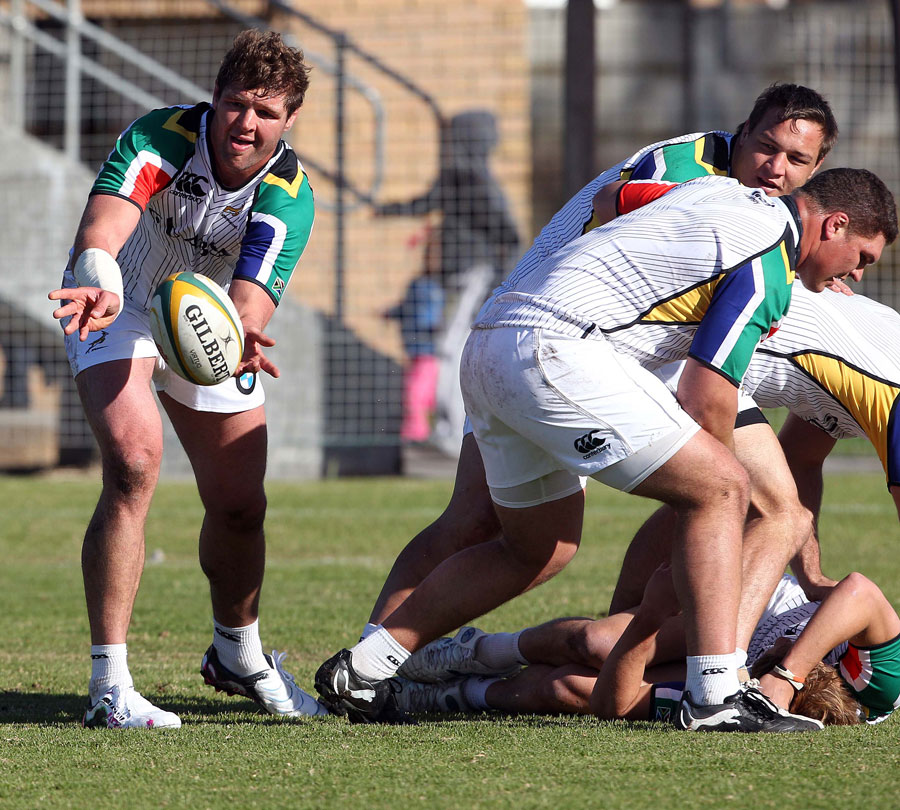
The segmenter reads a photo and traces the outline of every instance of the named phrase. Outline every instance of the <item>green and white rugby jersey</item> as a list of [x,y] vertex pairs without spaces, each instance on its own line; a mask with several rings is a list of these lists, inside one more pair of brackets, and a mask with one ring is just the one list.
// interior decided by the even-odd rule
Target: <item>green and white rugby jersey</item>
[[207,102],[191,107],[172,107],[154,110],[134,121],[120,136],[97,176],[91,193],[120,196],[132,202],[143,211],[137,226],[117,257],[122,270],[126,303],[145,312],[155,289],[169,274],[185,270],[203,273],[227,289],[233,277],[248,280],[262,286],[277,305],[308,241],[314,218],[313,195],[306,175],[292,148],[282,140],[272,157],[250,182],[238,188],[228,188],[218,182],[207,138],[207,126],[213,111]]

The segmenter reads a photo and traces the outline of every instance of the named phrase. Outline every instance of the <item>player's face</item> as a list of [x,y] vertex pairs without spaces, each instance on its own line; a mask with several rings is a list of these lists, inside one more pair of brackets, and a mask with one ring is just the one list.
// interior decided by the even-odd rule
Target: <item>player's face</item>
[[805,184],[820,164],[818,156],[825,135],[819,124],[803,119],[788,120],[777,123],[778,110],[769,110],[753,130],[742,132],[735,147],[732,162],[732,176],[748,187],[760,187],[770,196],[784,195]]
[[210,141],[217,171],[223,184],[230,187],[237,187],[245,184],[273,155],[279,141],[295,120],[297,111],[288,116],[283,95],[260,96],[252,90],[241,90],[233,87],[217,88],[213,96],[214,113],[210,129]]
[[865,268],[879,259],[886,243],[884,236],[880,234],[874,237],[870,237],[849,233],[846,227],[829,235],[818,242],[818,249],[809,256],[798,269],[798,274],[806,287],[814,292],[820,292],[834,279],[844,280],[848,277],[855,281],[861,280]]

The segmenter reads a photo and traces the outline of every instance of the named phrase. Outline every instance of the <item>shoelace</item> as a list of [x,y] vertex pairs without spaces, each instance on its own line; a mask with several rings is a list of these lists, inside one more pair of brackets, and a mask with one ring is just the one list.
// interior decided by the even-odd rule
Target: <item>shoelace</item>
[[451,639],[447,639],[446,642],[429,651],[426,659],[430,667],[435,670],[441,669],[445,671],[457,669],[472,658],[474,654],[470,648],[462,647]]
[[293,686],[297,685],[296,684],[294,676],[282,667],[282,662],[287,656],[287,652],[280,652],[274,649],[272,651],[272,658],[274,667],[279,676],[285,681],[289,682]]

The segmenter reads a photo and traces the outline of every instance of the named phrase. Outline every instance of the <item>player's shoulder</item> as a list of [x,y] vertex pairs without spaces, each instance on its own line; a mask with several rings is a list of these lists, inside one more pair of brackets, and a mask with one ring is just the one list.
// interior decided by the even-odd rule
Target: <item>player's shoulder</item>
[[268,169],[261,179],[259,187],[258,205],[270,209],[291,209],[302,215],[307,211],[311,213],[313,206],[313,194],[307,174],[293,149],[288,144],[283,144],[281,153]]
[[201,128],[203,117],[212,107],[207,101],[192,106],[182,105],[154,109],[140,117],[131,125],[130,130],[136,130],[150,135],[195,143]]

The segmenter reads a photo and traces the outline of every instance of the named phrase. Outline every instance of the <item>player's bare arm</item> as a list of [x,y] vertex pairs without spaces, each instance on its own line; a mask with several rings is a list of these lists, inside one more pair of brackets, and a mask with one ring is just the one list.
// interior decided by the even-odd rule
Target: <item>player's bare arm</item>
[[[98,248],[114,259],[136,226],[141,214],[140,208],[125,199],[110,195],[101,194],[90,197],[82,216],[74,243],[72,257],[73,265],[85,251],[91,248]],[[80,340],[86,340],[90,332],[107,328],[121,310],[122,303],[116,294],[98,287],[83,286],[71,289],[59,289],[51,291],[48,296],[50,300],[64,300],[65,304],[54,311],[53,316],[58,319],[73,316],[64,329],[65,335],[80,331]]]
[[819,428],[790,413],[778,436],[789,467],[796,483],[800,501],[815,516],[810,537],[791,562],[791,569],[809,599],[814,600],[822,599],[838,582],[825,576],[821,571],[819,543],[817,533],[817,520],[821,506],[823,487],[822,471],[825,460],[837,441]]
[[678,386],[677,399],[686,412],[707,431],[733,452],[734,448],[733,432],[737,411],[737,389],[731,381],[712,369],[692,358],[688,358]]
[[245,373],[256,373],[264,371],[274,377],[280,376],[280,372],[276,365],[264,354],[263,349],[275,346],[275,341],[263,332],[275,310],[275,305],[268,293],[253,282],[234,278],[228,292],[240,315],[245,331],[245,345],[244,356],[235,373],[235,377]]
[[656,636],[666,619],[679,612],[679,605],[672,579],[670,566],[666,563],[657,568],[648,582],[641,605],[615,645],[600,670],[600,674],[590,698],[591,709],[597,716],[607,719],[626,717],[646,692],[644,677],[647,664],[652,655]]
[[[827,655],[831,649],[846,640],[861,648],[869,648],[884,644],[900,635],[900,619],[893,607],[876,584],[860,573],[853,572],[839,582],[829,593],[783,660],[782,667],[801,683],[816,663]],[[795,688],[783,675],[771,674],[761,678],[761,689],[780,705],[785,706],[790,702]]]

